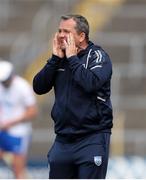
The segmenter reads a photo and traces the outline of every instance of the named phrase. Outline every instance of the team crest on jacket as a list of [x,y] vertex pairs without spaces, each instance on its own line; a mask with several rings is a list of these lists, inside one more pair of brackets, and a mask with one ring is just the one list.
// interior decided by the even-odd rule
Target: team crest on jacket
[[98,166],[100,166],[102,163],[102,156],[94,156],[94,163]]

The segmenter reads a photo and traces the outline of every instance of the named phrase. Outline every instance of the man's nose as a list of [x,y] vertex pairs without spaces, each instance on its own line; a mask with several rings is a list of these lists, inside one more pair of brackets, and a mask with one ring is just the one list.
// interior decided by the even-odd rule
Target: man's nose
[[61,37],[65,37],[65,33],[64,32],[60,32],[59,35]]

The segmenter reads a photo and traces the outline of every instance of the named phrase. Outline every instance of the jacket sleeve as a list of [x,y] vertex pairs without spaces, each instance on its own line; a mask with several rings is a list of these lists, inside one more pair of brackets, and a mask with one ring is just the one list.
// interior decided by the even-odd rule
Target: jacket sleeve
[[58,56],[52,55],[52,58],[49,60],[48,61],[46,65],[40,70],[41,71],[37,73],[33,79],[33,89],[37,95],[38,93],[39,95],[44,94],[50,91],[52,88],[54,84],[54,82],[56,71],[58,67],[59,61],[60,63],[60,58]]
[[101,88],[107,81],[110,81],[112,73],[112,64],[108,55],[102,50],[98,50],[94,51],[92,50],[91,52],[89,51],[86,61],[86,65],[85,63],[84,65],[80,63],[80,59],[76,56],[73,56],[69,58],[68,59],[70,66],[71,69],[73,73],[74,79],[86,92],[97,92],[97,90]]

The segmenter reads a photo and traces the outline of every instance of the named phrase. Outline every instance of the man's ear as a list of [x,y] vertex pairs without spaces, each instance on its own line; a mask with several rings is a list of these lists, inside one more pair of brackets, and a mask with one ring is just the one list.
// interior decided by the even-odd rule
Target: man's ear
[[83,31],[80,35],[80,37],[79,41],[82,42],[85,40],[85,33]]

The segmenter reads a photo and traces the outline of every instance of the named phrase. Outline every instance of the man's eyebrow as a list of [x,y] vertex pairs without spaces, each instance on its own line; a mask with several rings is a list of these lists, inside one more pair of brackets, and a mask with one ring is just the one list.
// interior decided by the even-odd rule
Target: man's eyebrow
[[68,33],[69,32],[71,31],[67,29],[63,29],[59,28],[58,30],[59,32],[63,31]]

